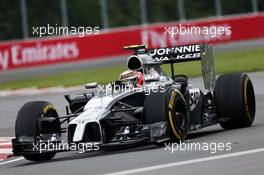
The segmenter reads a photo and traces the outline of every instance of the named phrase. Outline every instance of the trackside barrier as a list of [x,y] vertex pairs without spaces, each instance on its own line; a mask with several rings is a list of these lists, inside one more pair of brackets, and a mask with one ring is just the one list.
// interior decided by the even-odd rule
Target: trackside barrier
[[[127,53],[121,49],[124,45],[148,43],[150,47],[164,47],[174,45],[180,45],[185,44],[206,42],[213,43],[221,43],[233,41],[256,39],[264,37],[264,31],[262,27],[264,23],[264,13],[260,13],[257,15],[248,14],[248,15],[228,17],[181,22],[163,23],[144,26],[129,27],[109,30],[96,35],[90,35],[82,37],[74,36],[63,37],[43,38],[33,39],[25,41],[12,41],[0,43],[0,71],[13,70],[22,68],[26,68],[63,63],[104,58],[111,56],[120,56]],[[188,33],[187,28],[195,27],[196,33]],[[180,27],[187,30],[182,30],[180,35]],[[219,30],[217,34],[214,32],[217,28]]]

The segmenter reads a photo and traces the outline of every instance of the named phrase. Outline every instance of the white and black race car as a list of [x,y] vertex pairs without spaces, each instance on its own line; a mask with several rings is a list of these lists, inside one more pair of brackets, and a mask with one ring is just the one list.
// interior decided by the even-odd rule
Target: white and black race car
[[[126,50],[134,50],[133,55],[129,57],[127,62],[128,70],[121,74],[120,79],[103,87],[96,83],[90,83],[86,85],[86,92],[74,96],[64,95],[69,104],[66,108],[66,116],[59,116],[54,106],[48,102],[42,101],[28,102],[19,110],[15,127],[15,137],[12,141],[14,156],[22,156],[29,160],[36,161],[50,160],[57,152],[72,150],[68,147],[62,148],[65,144],[75,144],[88,143],[94,146],[94,150],[132,146],[145,143],[161,144],[165,142],[177,142],[184,139],[191,131],[200,129],[211,125],[220,124],[224,129],[229,129],[252,126],[255,115],[255,97],[252,83],[248,75],[244,73],[234,73],[221,75],[216,81],[212,48],[209,44],[195,44],[191,45],[164,48],[150,49],[143,45],[137,45],[125,47]],[[205,88],[204,92],[189,83],[186,75],[174,75],[174,63],[192,61],[200,60]],[[167,76],[161,69],[161,64],[171,64],[171,76]],[[37,146],[43,147],[44,143],[50,145],[40,151]],[[54,150],[54,145],[61,145]],[[48,148],[52,144],[52,149]]]

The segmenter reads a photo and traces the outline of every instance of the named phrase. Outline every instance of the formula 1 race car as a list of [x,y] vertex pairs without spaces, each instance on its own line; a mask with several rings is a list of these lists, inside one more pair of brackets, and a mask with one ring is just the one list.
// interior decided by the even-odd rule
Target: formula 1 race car
[[[149,49],[144,45],[136,45],[124,47],[125,50],[132,50],[133,54],[128,58],[127,63],[128,70],[120,75],[120,79],[103,87],[97,83],[89,83],[85,85],[86,92],[74,96],[64,95],[69,104],[66,108],[66,116],[59,116],[54,106],[48,102],[42,101],[28,102],[19,110],[15,127],[15,137],[12,141],[14,156],[23,155],[27,160],[37,161],[50,160],[57,152],[73,150],[69,147],[63,148],[66,144],[90,144],[93,150],[133,146],[144,143],[163,144],[169,142],[178,142],[185,139],[189,132],[219,123],[225,129],[248,127],[252,125],[255,115],[255,96],[252,83],[248,75],[244,73],[234,73],[222,75],[216,80],[212,47],[207,44],[195,44],[183,46]],[[202,72],[205,88],[204,92],[190,84],[186,75],[174,75],[174,64],[178,62],[197,61],[198,59],[201,63]],[[164,64],[171,64],[171,76],[166,75],[160,67]],[[63,135],[67,135],[65,143]],[[40,150],[41,146],[46,149]],[[48,147],[43,146],[48,143]]]

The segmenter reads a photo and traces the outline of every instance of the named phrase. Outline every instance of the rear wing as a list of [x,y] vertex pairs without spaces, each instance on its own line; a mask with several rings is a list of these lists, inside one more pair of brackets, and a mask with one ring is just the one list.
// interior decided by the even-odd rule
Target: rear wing
[[195,44],[193,45],[188,45],[172,47],[168,47],[152,49],[147,49],[146,52],[151,55],[154,60],[154,61],[159,62],[163,64],[167,64],[169,63],[171,64],[172,74],[174,74],[174,69],[173,64],[175,63],[192,61],[196,61],[201,60],[201,66],[204,83],[206,89],[210,91],[214,90],[216,78],[215,75],[215,71],[213,53],[212,46],[211,46],[207,44]]

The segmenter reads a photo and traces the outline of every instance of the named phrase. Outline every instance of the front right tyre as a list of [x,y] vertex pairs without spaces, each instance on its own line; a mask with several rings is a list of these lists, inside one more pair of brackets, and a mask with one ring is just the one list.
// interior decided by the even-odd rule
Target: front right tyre
[[157,122],[166,121],[168,124],[169,133],[169,137],[171,142],[179,142],[180,140],[184,140],[188,133],[189,129],[189,109],[185,100],[185,99],[179,90],[176,89],[171,87],[165,88],[165,92],[153,92],[146,96],[144,104],[144,111],[145,123],[148,124],[152,124]]

